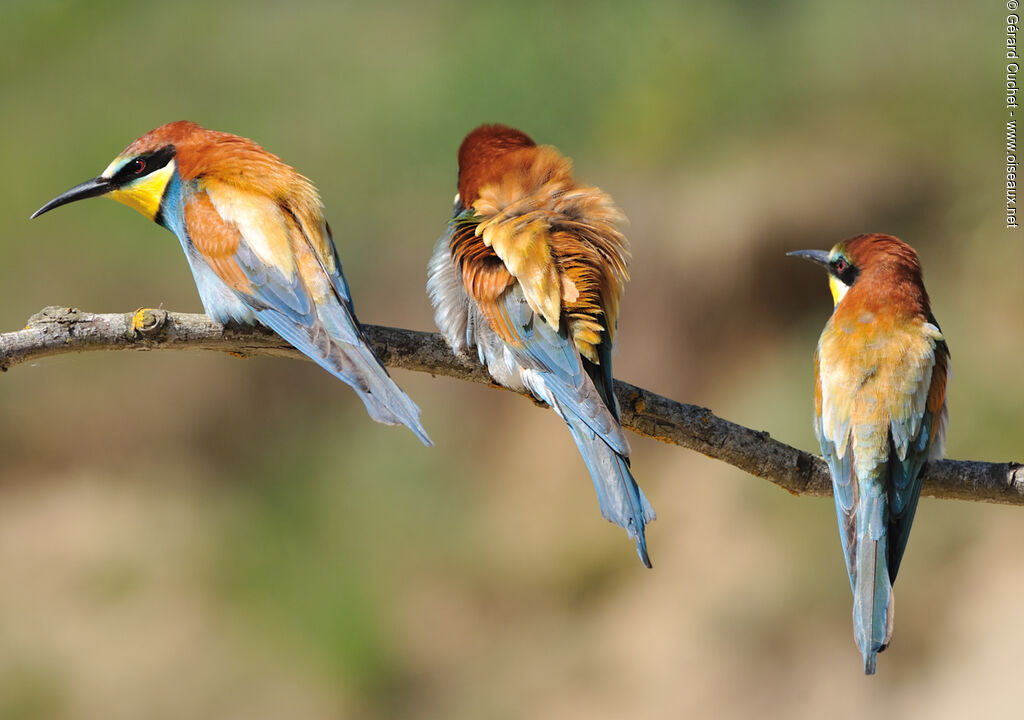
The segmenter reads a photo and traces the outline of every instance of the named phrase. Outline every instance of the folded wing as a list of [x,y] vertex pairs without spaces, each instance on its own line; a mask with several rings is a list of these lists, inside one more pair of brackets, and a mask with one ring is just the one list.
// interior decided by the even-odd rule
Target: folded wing
[[368,343],[355,316],[351,298],[326,224],[303,207],[293,207],[285,200],[243,191],[236,187],[207,180],[184,206],[186,227],[196,251],[223,282],[253,311],[257,318],[329,372],[350,385],[362,399],[370,416],[379,423],[407,425],[425,444],[431,444],[419,420],[419,409],[405,393],[394,383]]

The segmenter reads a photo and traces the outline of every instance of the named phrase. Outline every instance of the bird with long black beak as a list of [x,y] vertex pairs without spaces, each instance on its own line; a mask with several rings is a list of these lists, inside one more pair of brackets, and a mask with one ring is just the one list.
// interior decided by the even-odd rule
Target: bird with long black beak
[[826,270],[835,308],[820,337],[815,358],[815,432],[831,474],[841,542],[854,599],[853,614],[855,637],[862,654],[864,673],[875,674],[877,654],[890,644],[893,626],[893,586],[907,543],[921,492],[921,473],[925,462],[942,456],[947,424],[946,385],[950,356],[946,341],[932,312],[917,253],[907,244],[889,235],[867,234],[839,243],[829,251],[804,250],[787,253],[813,262]]
[[207,130],[194,123],[183,121],[166,124],[140,137],[119,154],[101,174],[56,197],[33,214],[32,218],[74,201],[103,196],[118,200],[177,235],[192,271],[206,313],[217,322],[259,323],[268,327],[337,378],[351,386],[364,403],[371,418],[385,424],[404,424],[426,445],[432,444],[419,419],[420,410],[392,379],[370,345],[356,317],[351,296],[317,190],[309,180],[251,140],[228,133]]

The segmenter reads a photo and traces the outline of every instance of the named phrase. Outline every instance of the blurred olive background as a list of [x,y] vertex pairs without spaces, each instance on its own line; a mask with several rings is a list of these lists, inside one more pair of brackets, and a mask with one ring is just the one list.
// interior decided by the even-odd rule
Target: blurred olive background
[[[309,362],[164,352],[66,356],[12,369],[0,382],[0,718],[554,718],[992,716],[1018,713],[1024,509],[924,499],[898,584],[895,638],[874,679],[862,678],[831,501],[789,496],[767,482],[685,450],[632,436],[634,472],[659,514],[648,535],[655,569],[644,571],[624,533],[602,520],[584,467],[558,418],[509,393],[398,370],[395,378],[420,405],[437,448],[423,449],[409,432],[370,423],[355,395]],[[1023,459],[1024,236],[1003,229],[1003,6],[966,10],[961,2],[828,4],[811,2],[447,3],[7,1],[0,5],[0,152],[6,181],[0,199],[0,329],[13,330],[47,304],[111,313],[143,306],[202,310],[176,238],[124,207],[98,199],[69,206],[30,223],[29,214],[57,193],[98,173],[131,140],[161,123],[182,118],[252,137],[319,185],[363,322],[422,329],[434,327],[424,288],[426,259],[451,212],[458,142],[481,121],[516,125],[574,158],[578,176],[609,191],[629,216],[634,265],[621,316],[615,375],[812,450],[811,352],[831,307],[824,276],[785,251],[823,247],[866,230],[896,233],[920,250],[933,303],[953,351],[948,456],[999,461]]]

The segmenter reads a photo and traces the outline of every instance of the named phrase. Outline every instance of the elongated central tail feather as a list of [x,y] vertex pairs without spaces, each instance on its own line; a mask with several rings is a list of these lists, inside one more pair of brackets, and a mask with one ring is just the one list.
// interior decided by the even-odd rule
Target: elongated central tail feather
[[570,413],[566,413],[565,417],[574,439],[591,475],[598,497],[601,511],[604,518],[626,529],[629,536],[636,538],[638,555],[646,568],[652,568],[646,545],[645,526],[656,518],[655,512],[632,476],[627,459],[613,449],[584,422]]
[[853,615],[856,640],[863,656],[865,674],[875,674],[876,653],[885,649],[891,637],[893,616],[892,589],[887,562],[886,497],[871,493],[866,487],[859,501],[856,531],[856,549]]

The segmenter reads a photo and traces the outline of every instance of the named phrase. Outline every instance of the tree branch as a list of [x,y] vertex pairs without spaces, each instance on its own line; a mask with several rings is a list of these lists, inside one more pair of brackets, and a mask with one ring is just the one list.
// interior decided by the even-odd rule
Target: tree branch
[[[270,330],[256,326],[222,326],[205,316],[148,309],[122,314],[92,314],[69,308],[49,307],[33,316],[24,330],[0,334],[0,370],[48,356],[97,350],[215,350],[242,356],[267,355],[298,358],[305,357]],[[825,462],[819,457],[774,440],[767,432],[750,429],[719,418],[707,409],[680,403],[627,383],[616,380],[615,391],[621,406],[622,424],[638,434],[694,450],[768,480],[796,495],[831,496],[831,483]],[[932,497],[1024,505],[1024,468],[1021,464],[945,460],[925,465],[922,493]],[[365,326],[365,331],[386,365],[496,386],[474,356],[466,354],[455,357],[439,334],[376,326]]]

